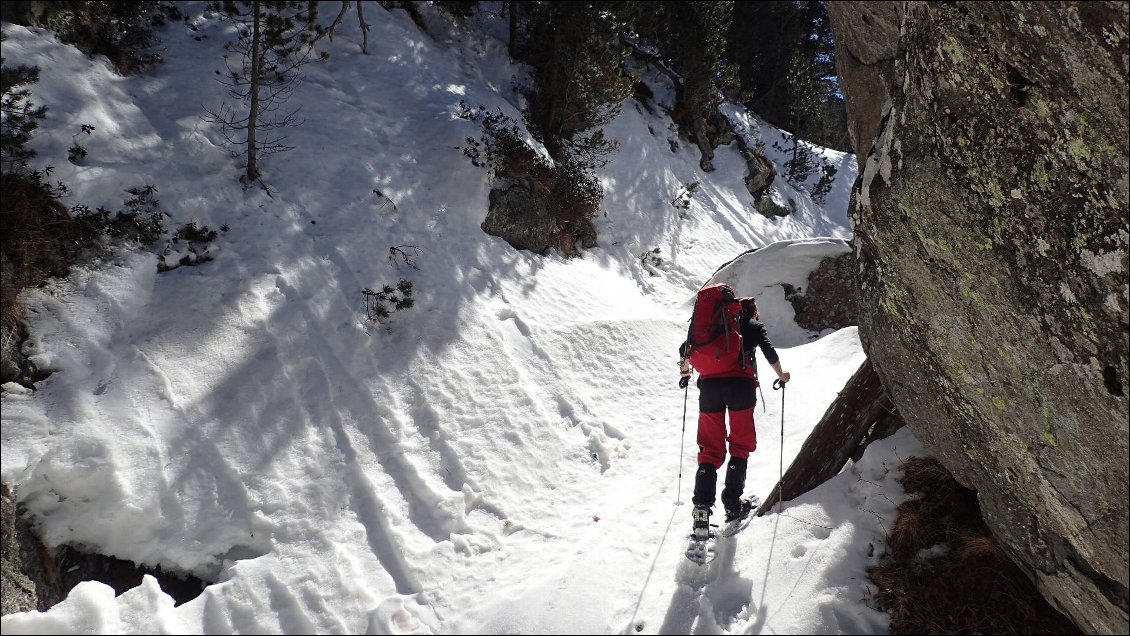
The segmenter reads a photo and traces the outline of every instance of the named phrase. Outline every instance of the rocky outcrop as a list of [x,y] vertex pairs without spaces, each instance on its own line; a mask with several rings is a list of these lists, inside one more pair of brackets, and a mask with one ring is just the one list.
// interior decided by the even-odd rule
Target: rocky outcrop
[[48,377],[49,373],[41,372],[33,361],[23,354],[21,347],[27,335],[23,325],[6,318],[0,319],[0,383],[15,382],[34,390],[36,383]]
[[[837,42],[853,53],[838,60],[861,169],[852,210],[861,294],[860,338],[906,424],[962,484],[977,491],[985,519],[998,541],[1058,609],[1089,633],[1128,633],[1128,392],[1128,189],[1128,3],[1076,2],[828,3]],[[899,7],[897,41],[888,19],[893,6]],[[891,47],[896,51],[893,74],[884,70]],[[867,72],[850,66],[875,59]],[[858,45],[871,42],[874,54],[868,57]],[[859,99],[886,91],[888,100]]]
[[888,437],[905,424],[894,407],[870,361],[866,360],[849,380],[809,435],[788,469],[764,500],[757,514],[761,516],[772,510],[778,502],[791,500],[815,488],[840,473],[849,458],[857,462],[870,442]]
[[890,87],[894,84],[895,56],[898,44],[898,3],[882,2],[842,1],[828,4],[828,9],[835,35],[836,47],[836,65],[848,112],[848,128],[853,147],[860,156],[864,156],[877,132],[883,107],[890,98]]
[[782,205],[776,202],[771,192],[767,190],[763,195],[755,200],[754,209],[767,218],[773,219],[777,217],[784,217],[789,215],[795,211],[795,201],[791,198],[787,198],[788,206]]
[[558,233],[556,222],[545,201],[525,186],[515,185],[505,189],[495,189],[490,192],[488,213],[481,226],[484,232],[501,238],[515,248],[543,254],[552,246],[556,246]]
[[50,554],[35,535],[28,520],[20,515],[15,496],[6,483],[0,486],[0,527],[3,541],[0,545],[0,557],[3,572],[0,593],[0,614],[5,615],[16,612],[35,611],[44,611],[64,598],[66,594],[59,584],[57,574],[52,567],[44,568],[42,562],[45,557],[50,561]]
[[556,248],[567,256],[576,256],[578,242],[582,248],[596,247],[597,236],[592,223],[585,219],[573,223],[561,222],[556,218],[545,198],[524,185],[515,184],[504,188],[496,188],[490,192],[488,213],[480,227],[484,232],[502,238],[514,248],[544,254],[551,248]]
[[3,572],[0,594],[0,611],[3,615],[28,611],[46,611],[63,600],[78,583],[85,581],[99,581],[113,587],[117,595],[139,586],[145,574],[154,577],[163,591],[173,597],[176,606],[200,596],[209,583],[193,575],[166,571],[159,567],[150,567],[64,545],[52,550],[47,548],[36,533],[30,520],[21,514],[13,491],[4,483],[0,488],[2,542],[0,549]]
[[856,264],[854,254],[848,253],[839,256],[826,258],[808,275],[807,288],[802,289],[786,283],[782,283],[786,299],[793,305],[796,325],[818,333],[827,329],[838,329],[859,324],[859,296],[855,281]]
[[0,595],[0,616],[16,612],[33,611],[37,609],[37,600],[35,584],[25,575],[16,524],[16,504],[7,486],[3,485],[0,495],[0,545],[2,553],[2,571]]
[[766,194],[776,176],[776,169],[761,150],[747,148],[743,146],[742,153],[746,161],[748,173],[744,180],[747,191],[757,200]]

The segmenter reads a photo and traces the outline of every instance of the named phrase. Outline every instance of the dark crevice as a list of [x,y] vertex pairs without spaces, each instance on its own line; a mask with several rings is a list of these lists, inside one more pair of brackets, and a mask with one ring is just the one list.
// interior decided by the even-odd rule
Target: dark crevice
[[159,566],[148,566],[94,552],[84,546],[64,545],[51,549],[43,542],[33,520],[22,503],[16,503],[16,495],[5,483],[2,488],[3,502],[3,556],[5,579],[4,612],[37,610],[45,611],[67,598],[70,591],[83,581],[97,581],[110,586],[119,595],[140,585],[146,574],[154,577],[164,593],[168,594],[178,606],[199,596],[211,582],[193,575]]
[[72,546],[63,546],[56,551],[56,563],[59,584],[64,597],[80,582],[90,580],[98,581],[110,586],[119,595],[141,584],[144,575],[148,574],[156,578],[162,590],[174,599],[174,604],[178,606],[199,596],[209,583],[193,575],[167,571],[159,567],[140,566],[132,562],[95,553],[90,553]]
[[1007,79],[1009,86],[1009,94],[1013,102],[1020,106],[1025,106],[1028,98],[1028,91],[1032,84],[1020,71],[1010,64],[1006,64],[1007,68]]
[[1104,385],[1110,394],[1119,397],[1124,397],[1124,393],[1118,372],[1114,366],[1110,365],[1106,365],[1103,369],[1103,375]]

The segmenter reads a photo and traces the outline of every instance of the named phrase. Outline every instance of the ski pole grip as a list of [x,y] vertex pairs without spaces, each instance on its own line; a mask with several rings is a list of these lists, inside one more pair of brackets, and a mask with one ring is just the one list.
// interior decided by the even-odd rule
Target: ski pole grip
[[773,389],[776,390],[783,389],[786,383],[778,378],[773,381]]

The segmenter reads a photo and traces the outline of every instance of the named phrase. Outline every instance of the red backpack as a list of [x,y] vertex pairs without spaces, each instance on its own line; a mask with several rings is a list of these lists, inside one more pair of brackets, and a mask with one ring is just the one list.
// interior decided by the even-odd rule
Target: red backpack
[[691,317],[687,340],[682,349],[682,353],[692,367],[702,376],[716,376],[744,370],[747,365],[744,358],[740,330],[741,304],[737,299],[731,286],[723,283],[706,286],[699,290]]

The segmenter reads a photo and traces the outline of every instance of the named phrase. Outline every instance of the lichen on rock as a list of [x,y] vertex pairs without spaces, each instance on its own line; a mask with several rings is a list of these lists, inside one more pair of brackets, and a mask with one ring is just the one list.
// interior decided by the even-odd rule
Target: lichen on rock
[[[857,56],[838,56],[849,116],[859,130],[876,121],[873,138],[855,140],[862,172],[852,211],[861,295],[861,336],[868,354],[909,426],[963,484],[978,491],[989,528],[1050,601],[1087,632],[1123,632],[1127,629],[1128,599],[1128,371],[1128,207],[1127,2],[963,2],[898,4],[898,34],[843,14],[890,11],[889,2],[829,3],[839,54],[872,39],[871,47],[896,52],[893,71],[843,73],[844,65],[862,64]],[[851,95],[890,95],[883,106]]]

